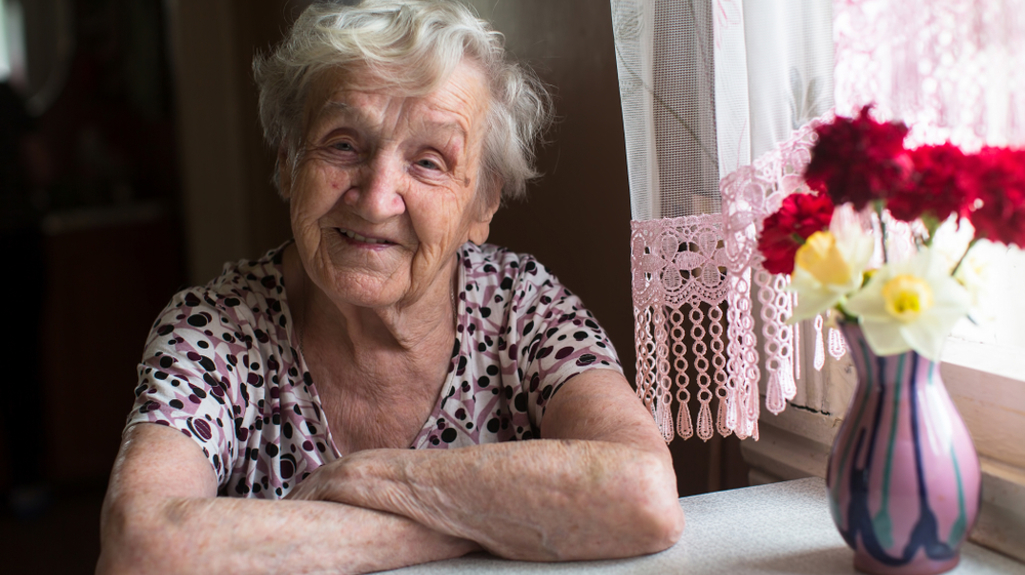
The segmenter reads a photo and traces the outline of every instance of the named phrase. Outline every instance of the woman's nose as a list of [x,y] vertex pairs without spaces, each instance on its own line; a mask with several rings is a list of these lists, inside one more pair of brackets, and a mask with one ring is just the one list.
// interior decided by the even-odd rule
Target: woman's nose
[[354,209],[358,215],[369,222],[380,223],[405,212],[404,193],[404,171],[400,162],[386,157],[377,157],[366,164],[343,197],[346,204]]

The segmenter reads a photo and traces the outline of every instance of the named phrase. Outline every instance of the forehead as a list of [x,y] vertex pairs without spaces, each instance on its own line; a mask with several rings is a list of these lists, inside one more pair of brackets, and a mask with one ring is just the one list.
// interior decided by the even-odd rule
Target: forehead
[[461,63],[444,79],[425,89],[409,89],[364,71],[351,71],[336,69],[323,72],[312,82],[305,104],[305,124],[308,130],[336,118],[357,119],[371,124],[383,121],[389,113],[399,113],[408,122],[431,127],[439,126],[459,130],[469,136],[479,131],[490,100],[482,73],[473,64]]

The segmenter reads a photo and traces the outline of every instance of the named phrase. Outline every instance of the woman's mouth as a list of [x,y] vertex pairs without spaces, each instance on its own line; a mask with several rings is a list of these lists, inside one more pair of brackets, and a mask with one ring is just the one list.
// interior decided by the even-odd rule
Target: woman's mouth
[[350,239],[355,241],[370,244],[385,245],[393,243],[383,239],[369,238],[361,235],[351,230],[336,228],[336,230]]

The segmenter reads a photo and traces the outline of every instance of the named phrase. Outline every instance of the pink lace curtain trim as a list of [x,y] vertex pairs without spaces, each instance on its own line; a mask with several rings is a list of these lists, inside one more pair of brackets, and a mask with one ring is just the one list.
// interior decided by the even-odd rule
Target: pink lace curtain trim
[[[637,366],[637,391],[655,417],[667,442],[676,434],[686,439],[695,436],[708,441],[718,429],[719,434],[758,438],[759,390],[763,365],[766,373],[766,409],[779,414],[796,392],[795,378],[799,376],[798,329],[786,323],[793,306],[793,295],[786,291],[787,277],[770,274],[762,268],[756,242],[762,221],[779,207],[784,197],[803,187],[802,172],[810,157],[814,127],[831,118],[832,114],[803,126],[771,153],[721,179],[722,213],[632,222],[632,277]],[[842,345],[830,334],[830,353],[835,356]],[[756,321],[752,296],[754,292],[761,307]],[[696,425],[692,418],[690,404],[697,398]],[[761,338],[755,337],[759,324]],[[822,341],[820,323],[818,337]]]

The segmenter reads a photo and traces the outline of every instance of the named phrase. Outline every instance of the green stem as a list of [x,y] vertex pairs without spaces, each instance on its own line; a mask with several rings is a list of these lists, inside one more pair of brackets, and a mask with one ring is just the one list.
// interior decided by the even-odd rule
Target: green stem
[[931,247],[934,238],[937,230],[942,222],[941,222],[934,216],[928,212],[921,215],[921,222],[926,226],[928,237],[921,243],[927,247]]
[[879,219],[881,234],[882,250],[884,265],[888,263],[887,244],[887,230],[883,213],[884,204],[882,200],[875,200],[873,203],[874,209]]
[[846,322],[858,323],[858,317],[847,310],[844,305],[846,301],[846,296],[836,303],[835,309],[842,315],[842,320]]
[[955,276],[965,259],[967,255],[975,244],[979,241],[979,238],[975,238],[973,237],[965,251],[954,267],[951,272],[951,277]]

